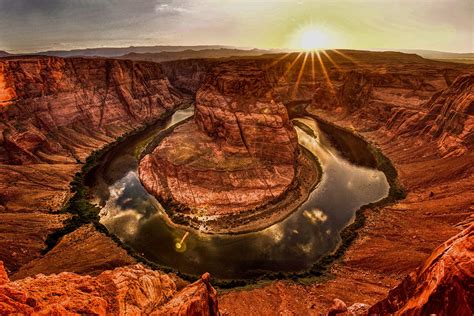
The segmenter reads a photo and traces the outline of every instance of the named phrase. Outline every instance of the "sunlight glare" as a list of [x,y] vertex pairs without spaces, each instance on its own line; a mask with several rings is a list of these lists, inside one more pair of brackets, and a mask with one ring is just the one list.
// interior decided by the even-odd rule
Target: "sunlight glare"
[[340,35],[332,29],[329,25],[325,24],[319,24],[309,23],[299,27],[291,32],[290,38],[288,43],[291,48],[299,50],[311,51],[334,48],[334,47],[342,45],[342,39]]
[[300,36],[300,42],[299,44],[301,49],[310,50],[312,50],[324,48],[328,46],[328,35],[323,32],[322,31],[315,28],[304,30]]

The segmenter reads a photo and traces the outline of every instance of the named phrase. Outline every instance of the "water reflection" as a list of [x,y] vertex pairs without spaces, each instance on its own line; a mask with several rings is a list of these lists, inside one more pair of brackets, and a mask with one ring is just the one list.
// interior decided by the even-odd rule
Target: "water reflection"
[[[164,129],[191,115],[189,111],[176,113],[165,126],[129,143],[123,143],[123,149],[107,157],[103,162],[104,167],[98,169],[94,177],[93,193],[103,207],[100,214],[102,223],[112,232],[148,259],[163,265],[175,268],[185,273],[200,274],[207,271],[219,278],[251,278],[268,271],[281,271],[286,272],[307,269],[319,258],[335,249],[339,241],[339,232],[351,222],[357,209],[362,205],[379,200],[387,195],[389,186],[383,173],[377,170],[362,167],[351,164],[333,148],[314,120],[306,118],[298,118],[314,132],[316,138],[297,127],[299,142],[319,158],[323,172],[321,182],[310,195],[309,199],[285,220],[259,232],[239,235],[207,235],[191,230],[187,231],[169,225],[163,211],[157,201],[145,191],[138,178],[136,155],[130,155],[138,145],[142,146],[144,141],[150,141]],[[116,172],[113,166],[119,162],[123,172]]]

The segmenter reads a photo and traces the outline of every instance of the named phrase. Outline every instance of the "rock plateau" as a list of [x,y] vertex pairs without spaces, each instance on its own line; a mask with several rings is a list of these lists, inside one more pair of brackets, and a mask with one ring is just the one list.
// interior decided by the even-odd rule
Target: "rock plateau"
[[69,185],[74,174],[80,170],[81,165],[92,152],[113,141],[119,136],[164,116],[185,101],[181,93],[172,87],[158,64],[105,59],[41,57],[11,57],[0,60],[0,257],[9,271],[16,271],[24,264],[40,256],[46,237],[53,231],[62,227],[68,215],[56,213],[69,197]]

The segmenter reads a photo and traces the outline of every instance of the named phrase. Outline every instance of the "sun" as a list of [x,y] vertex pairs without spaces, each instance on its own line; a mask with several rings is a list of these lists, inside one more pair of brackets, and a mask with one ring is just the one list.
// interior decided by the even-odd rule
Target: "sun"
[[299,41],[299,48],[306,50],[313,50],[320,49],[328,47],[329,43],[329,39],[328,35],[321,30],[313,27],[302,30]]
[[341,46],[342,39],[339,33],[335,31],[331,26],[325,23],[307,23],[309,24],[302,25],[295,29],[290,34],[288,45],[292,49],[309,51],[331,49],[337,46]]

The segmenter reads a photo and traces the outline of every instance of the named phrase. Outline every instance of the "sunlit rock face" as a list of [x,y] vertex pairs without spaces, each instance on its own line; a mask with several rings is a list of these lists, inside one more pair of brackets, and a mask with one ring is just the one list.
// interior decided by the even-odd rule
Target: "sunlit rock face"
[[181,98],[179,93],[171,87],[159,65],[153,63],[100,59],[39,57],[0,60],[0,101],[2,120],[0,127],[3,132],[0,149],[0,162],[23,164],[44,162],[51,163],[70,163],[84,158],[99,145],[155,118],[174,108]]
[[474,274],[474,268],[472,262],[474,254],[474,224],[471,224],[468,228],[436,249],[418,270],[405,278],[400,285],[389,292],[388,297],[370,308],[369,315],[403,314],[414,315],[470,315],[474,312],[472,304],[474,297],[472,286],[472,281]]
[[433,137],[437,142],[441,153],[445,156],[459,156],[474,148],[474,74],[461,76],[456,79],[448,88],[437,93],[426,103],[425,107],[429,109],[427,114],[415,125],[416,130],[423,134]]
[[63,206],[70,193],[69,185],[75,173],[80,170],[81,165],[92,152],[115,140],[120,136],[151,121],[159,119],[179,106],[183,100],[182,94],[172,87],[158,64],[99,58],[62,58],[38,56],[0,58],[0,224],[0,257],[9,271],[15,271],[24,264],[39,256],[48,234],[61,227],[68,216],[54,212]]
[[128,266],[106,271],[95,277],[79,275],[67,272],[47,276],[43,275],[11,282],[7,278],[0,260],[0,314],[43,315],[154,315],[218,315],[217,293],[209,282],[209,275],[205,275],[198,281],[181,289],[177,288],[175,281],[168,275],[155,271],[147,269],[140,265]]
[[296,134],[289,120],[287,112],[283,104],[274,98],[272,87],[267,79],[265,71],[251,63],[243,62],[236,63],[221,63],[211,70],[196,95],[195,121],[190,121],[176,128],[172,134],[164,139],[152,154],[146,156],[140,163],[140,178],[147,190],[164,202],[174,202],[184,207],[182,212],[189,212],[207,216],[212,215],[227,215],[254,209],[264,205],[284,193],[294,179],[296,159],[299,152]]
[[243,64],[238,67],[231,65],[222,65],[209,75],[208,79],[198,92],[196,96],[196,106],[195,121],[206,134],[229,146],[248,153],[253,157],[269,162],[275,162],[293,164],[297,151],[297,142],[296,135],[289,120],[288,115],[283,103],[276,101],[268,78],[265,71],[251,64],[247,65]]

